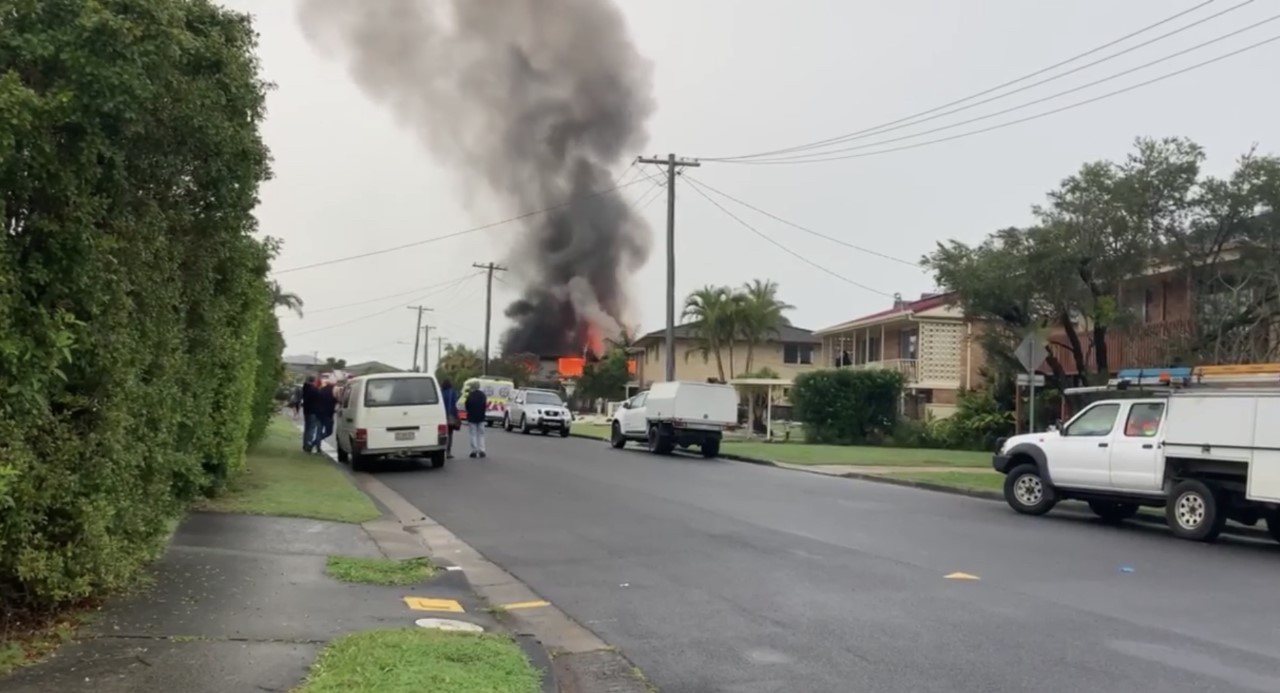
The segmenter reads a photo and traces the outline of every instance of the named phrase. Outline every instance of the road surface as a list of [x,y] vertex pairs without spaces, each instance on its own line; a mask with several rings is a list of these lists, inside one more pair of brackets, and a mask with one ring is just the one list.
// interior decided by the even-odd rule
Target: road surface
[[[663,693],[759,692],[836,693],[1219,692],[1280,692],[1280,545],[1237,539],[1209,546],[1173,539],[1164,529],[1133,524],[1113,528],[1064,512],[1037,519],[1015,515],[1002,503],[732,462],[611,450],[604,442],[490,432],[488,459],[457,458],[443,471],[386,471],[378,478],[628,656]],[[979,580],[944,577],[958,572]]]

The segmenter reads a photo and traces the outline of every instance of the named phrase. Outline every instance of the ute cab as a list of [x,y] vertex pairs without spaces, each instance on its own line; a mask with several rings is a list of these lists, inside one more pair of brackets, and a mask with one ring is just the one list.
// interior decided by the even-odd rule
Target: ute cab
[[422,373],[389,373],[364,376],[350,380],[342,390],[335,432],[339,462],[351,462],[353,470],[364,470],[378,460],[390,457],[426,457],[433,467],[444,467],[449,430],[440,390],[434,376]]

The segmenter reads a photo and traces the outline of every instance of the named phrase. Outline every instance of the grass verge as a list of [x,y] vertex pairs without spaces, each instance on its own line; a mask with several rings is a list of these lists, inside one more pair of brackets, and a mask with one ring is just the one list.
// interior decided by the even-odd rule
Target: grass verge
[[895,472],[886,476],[890,478],[922,482],[966,490],[975,490],[1000,492],[1003,488],[1005,476],[995,471],[984,472],[976,471],[958,471],[956,472]]
[[[990,467],[991,453],[957,450],[923,449],[868,446],[843,446],[796,443],[768,443],[725,440],[721,449],[723,453],[799,465],[890,466],[910,467],[941,466],[972,468]],[[582,424],[572,428],[575,433],[605,439],[609,438],[609,426],[597,424]]]
[[347,477],[324,456],[304,453],[300,448],[301,433],[287,420],[278,418],[272,422],[265,439],[249,453],[245,470],[231,481],[226,492],[217,498],[201,502],[196,509],[210,511],[291,517],[358,523],[377,519],[380,514],[373,502],[362,492],[351,484]]
[[21,667],[37,663],[74,637],[76,630],[84,621],[87,608],[77,608],[62,613],[26,619],[19,614],[9,614],[5,616],[4,628],[0,629],[0,678]]
[[403,560],[357,558],[333,556],[327,559],[326,571],[329,576],[344,582],[391,586],[404,586],[418,584],[425,581],[437,573],[435,566],[426,558]]
[[421,693],[433,691],[456,693],[538,693],[541,689],[541,673],[532,666],[517,644],[508,637],[494,634],[468,634],[412,629],[360,632],[340,638],[329,645],[315,662],[307,680],[295,693]]

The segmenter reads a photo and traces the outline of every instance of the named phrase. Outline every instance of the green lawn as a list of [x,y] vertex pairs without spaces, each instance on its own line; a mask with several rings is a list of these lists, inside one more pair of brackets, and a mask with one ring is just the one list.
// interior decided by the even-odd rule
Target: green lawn
[[503,635],[453,633],[420,629],[404,629],[365,632],[346,636],[329,645],[313,665],[309,678],[295,693],[537,693],[542,690],[540,672],[533,667],[515,642]]
[[226,492],[217,498],[202,502],[197,509],[223,512],[292,517],[358,523],[377,519],[380,514],[373,502],[350,482],[347,476],[325,456],[305,454],[300,448],[301,434],[293,424],[282,418],[272,422],[266,438],[249,453],[245,470],[230,483]]
[[892,478],[924,482],[962,489],[992,491],[1002,492],[1005,476],[993,470],[986,472],[969,472],[965,471],[947,472],[895,472],[886,476]]
[[[975,468],[988,467],[991,463],[991,454],[987,452],[860,446],[812,445],[800,443],[735,442],[726,440],[721,449],[724,453],[798,465],[842,465],[915,467],[924,466],[945,466]],[[607,439],[609,435],[609,427],[604,425],[581,424],[573,428],[575,433]]]
[[396,560],[342,557],[334,556],[327,559],[326,571],[329,576],[341,581],[389,586],[404,586],[418,584],[432,577],[437,571],[434,565],[427,559],[423,558],[400,561]]

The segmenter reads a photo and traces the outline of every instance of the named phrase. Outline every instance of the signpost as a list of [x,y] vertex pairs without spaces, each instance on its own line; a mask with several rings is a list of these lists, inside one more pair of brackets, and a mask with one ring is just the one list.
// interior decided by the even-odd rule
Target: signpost
[[1043,359],[1043,355],[1047,342],[1040,334],[1033,330],[1027,334],[1014,352],[1026,374],[1018,376],[1017,385],[1027,385],[1029,389],[1029,407],[1028,416],[1029,432],[1035,432],[1035,393],[1037,385],[1044,387],[1044,378],[1035,372],[1036,368]]

